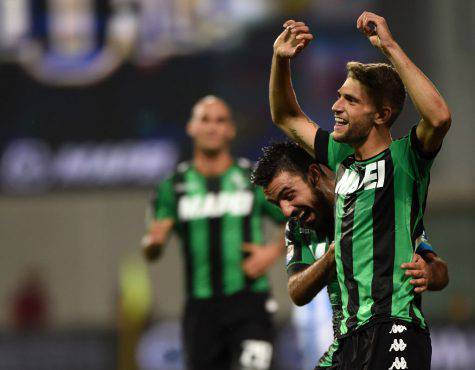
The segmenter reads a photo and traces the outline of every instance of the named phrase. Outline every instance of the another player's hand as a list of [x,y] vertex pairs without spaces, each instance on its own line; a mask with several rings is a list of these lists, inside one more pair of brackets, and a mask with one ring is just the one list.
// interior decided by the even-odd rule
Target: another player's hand
[[147,233],[149,234],[144,235],[141,240],[141,244],[142,252],[144,256],[148,261],[152,261],[159,257],[161,253],[162,249],[162,247],[152,233]]
[[297,22],[293,20],[288,20],[283,24],[284,30],[277,38],[274,43],[274,53],[277,57],[286,58],[293,58],[305,48],[313,38],[313,36],[310,32],[309,27],[303,22]]
[[160,256],[161,253],[171,231],[174,225],[174,219],[163,219],[161,220],[155,220],[150,223],[148,233],[142,238],[141,243],[142,252],[147,260],[153,260]]
[[275,261],[280,254],[276,247],[272,246],[263,246],[250,243],[244,243],[242,249],[249,254],[245,259],[242,264],[243,269],[245,274],[250,278],[254,279],[259,277],[265,274]]
[[414,291],[417,293],[421,293],[428,289],[429,284],[431,280],[431,270],[429,266],[419,254],[415,254],[411,263],[403,263],[401,266],[402,269],[406,269],[405,274],[407,276],[411,276],[413,279],[410,280],[410,284],[414,285]]
[[372,45],[380,49],[383,53],[387,54],[387,49],[395,43],[385,19],[373,13],[365,11],[360,16],[357,21],[357,28],[368,38]]
[[332,241],[326,253],[327,253],[334,258],[335,250],[335,243],[336,242]]

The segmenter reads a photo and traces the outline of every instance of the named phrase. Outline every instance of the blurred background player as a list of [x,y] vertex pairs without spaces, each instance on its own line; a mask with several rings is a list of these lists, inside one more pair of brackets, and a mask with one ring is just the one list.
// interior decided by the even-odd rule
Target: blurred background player
[[[142,370],[184,370],[179,328],[184,301],[180,240],[173,234],[160,263],[148,264],[137,245],[144,232],[144,204],[149,204],[152,189],[176,169],[179,157],[191,160],[192,144],[184,129],[195,101],[212,91],[230,101],[239,132],[232,143],[232,155],[256,160],[271,137],[281,137],[277,126],[264,123],[269,120],[266,67],[269,63],[269,48],[280,31],[276,19],[303,18],[317,36],[316,43],[292,64],[292,82],[304,112],[330,132],[335,124],[330,107],[346,75],[345,66],[349,56],[364,63],[385,59],[354,26],[357,18],[366,7],[385,15],[393,34],[409,56],[426,72],[449,103],[457,124],[446,138],[433,171],[425,221],[432,242],[451,266],[451,280],[456,282],[437,294],[423,294],[423,309],[431,329],[433,370],[475,370],[475,290],[473,284],[475,205],[473,158],[475,131],[472,127],[475,43],[466,38],[474,28],[473,0],[392,1],[388,0],[297,1],[189,0],[0,0],[0,85],[8,87],[0,90],[0,239],[3,275],[0,281],[0,363],[12,370],[50,370],[54,368],[73,370],[117,369],[118,350],[118,313],[128,314],[135,323],[138,311],[146,309],[144,296],[137,300],[136,276],[123,267],[130,258],[139,257],[150,282],[154,282],[149,318],[136,355]],[[300,359],[295,347],[297,342],[291,321],[293,306],[287,291],[287,277],[279,260],[268,274],[279,309],[273,318],[277,329],[273,370],[297,369]],[[46,305],[46,323],[37,317],[45,317],[37,307],[34,322],[43,323],[34,330],[21,330],[16,316],[21,310],[25,320],[33,313],[21,303],[21,281],[31,265],[40,270]],[[392,131],[394,137],[404,136],[417,121],[418,113],[408,100]]]
[[278,223],[284,221],[280,210],[266,201],[262,190],[250,182],[250,161],[243,159],[234,159],[229,151],[236,132],[230,109],[222,99],[214,96],[206,96],[195,104],[186,130],[194,144],[194,155],[192,161],[179,164],[175,173],[158,187],[154,204],[154,219],[142,241],[144,254],[151,261],[159,256],[172,230],[176,231],[182,242],[185,264],[187,300],[183,320],[183,340],[187,368],[207,370],[244,369],[268,369],[271,365],[273,349],[273,327],[270,311],[269,283],[265,273],[274,262],[283,252],[283,232],[277,243],[263,244],[263,216],[269,216]]
[[[295,143],[285,142],[271,145],[263,150],[264,154],[258,161],[252,177],[255,184],[263,187],[267,199],[279,206],[288,220],[285,233],[287,252],[286,266],[289,277],[288,288],[290,296],[296,305],[312,307],[301,320],[301,324],[298,328],[300,341],[303,358],[303,368],[312,368],[319,357],[318,368],[336,368],[340,364],[339,341],[342,317],[342,296],[335,273],[335,255],[333,242],[334,218],[334,196],[332,190],[335,185],[334,174],[323,166],[314,163],[313,158]],[[426,290],[442,290],[448,283],[448,275],[447,264],[436,255],[424,234],[418,238],[412,262],[402,264],[401,268],[406,270],[405,275],[413,277],[410,281],[416,293],[421,293]],[[312,310],[315,316],[327,311],[328,301],[331,305],[329,322],[333,322],[333,333],[321,318],[310,316]],[[324,299],[321,291],[327,286],[328,299]],[[324,342],[328,344],[325,354],[320,350]],[[302,221],[296,219],[299,214]],[[317,322],[323,326],[313,325]],[[305,329],[305,319],[308,325]]]

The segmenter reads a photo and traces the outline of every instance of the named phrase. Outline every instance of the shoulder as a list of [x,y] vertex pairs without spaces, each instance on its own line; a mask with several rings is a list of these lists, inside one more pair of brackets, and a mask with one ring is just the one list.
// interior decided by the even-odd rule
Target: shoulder
[[158,184],[157,188],[166,189],[170,190],[175,188],[178,183],[183,182],[183,178],[187,171],[189,171],[191,167],[191,161],[184,161],[177,164],[173,172],[167,176]]
[[232,174],[233,180],[239,188],[245,188],[257,190],[260,192],[263,190],[259,187],[254,185],[251,180],[251,176],[253,168],[253,163],[247,158],[240,157],[235,159],[234,166],[235,170]]
[[182,180],[186,173],[190,171],[192,167],[192,165],[191,161],[182,161],[176,165],[174,172],[168,177],[172,182],[176,182]]
[[191,167],[191,161],[183,161],[179,163],[178,163],[172,176],[186,173]]
[[253,164],[249,159],[242,157],[238,157],[237,159],[236,157],[235,163],[237,167],[245,171],[249,171],[252,170]]
[[393,148],[399,148],[399,147],[407,145],[410,141],[410,133],[408,133],[408,134],[404,136],[394,140],[391,142],[390,146],[391,150]]

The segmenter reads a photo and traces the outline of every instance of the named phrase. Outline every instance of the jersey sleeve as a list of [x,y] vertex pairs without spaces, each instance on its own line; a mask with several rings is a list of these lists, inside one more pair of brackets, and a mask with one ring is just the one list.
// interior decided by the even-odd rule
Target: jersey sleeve
[[414,126],[411,130],[410,134],[403,138],[394,142],[394,150],[392,150],[399,164],[414,180],[419,181],[428,176],[435,157],[437,155],[438,151],[430,156],[428,156],[423,153],[421,144],[417,137],[416,132],[417,126]]
[[285,223],[286,219],[279,207],[273,204],[266,200],[265,196],[261,187],[257,187],[257,193],[256,195],[258,199],[261,203],[261,208],[262,214],[270,218],[276,223],[282,224]]
[[354,153],[354,149],[349,145],[344,143],[340,143],[334,140],[333,135],[327,131],[319,127],[316,134],[314,143],[315,157],[316,161],[326,166],[335,172],[339,164],[350,155]]
[[289,277],[298,272],[303,270],[315,262],[315,260],[309,246],[304,241],[300,233],[300,229],[297,221],[293,219],[289,219],[286,225],[285,234],[285,243],[287,251],[286,266],[287,273]]
[[171,177],[163,182],[159,185],[156,192],[156,196],[154,202],[154,219],[158,220],[165,219],[171,219],[176,220],[177,208],[174,189]]

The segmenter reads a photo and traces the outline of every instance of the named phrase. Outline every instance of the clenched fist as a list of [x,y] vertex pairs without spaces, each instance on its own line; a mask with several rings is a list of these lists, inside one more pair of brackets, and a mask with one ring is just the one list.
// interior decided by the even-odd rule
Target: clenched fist
[[360,16],[357,21],[357,28],[368,38],[372,45],[378,48],[386,55],[388,48],[392,46],[395,42],[391,34],[385,19],[382,17],[370,12],[364,11]]

